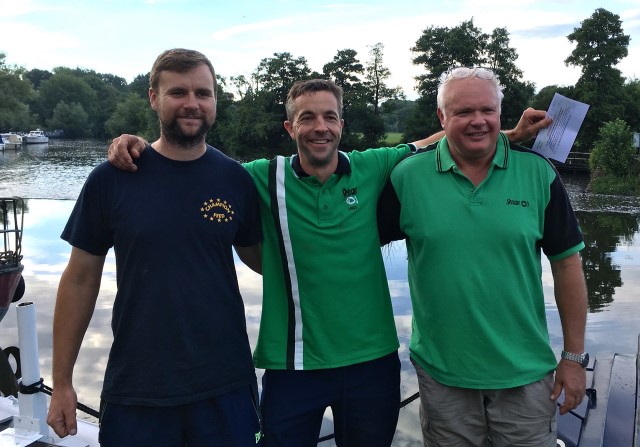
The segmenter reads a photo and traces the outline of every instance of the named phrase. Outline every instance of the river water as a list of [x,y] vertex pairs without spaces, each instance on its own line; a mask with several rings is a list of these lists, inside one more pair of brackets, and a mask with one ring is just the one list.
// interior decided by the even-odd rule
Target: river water
[[[26,290],[24,300],[36,302],[41,374],[46,384],[51,384],[51,328],[56,289],[71,249],[59,236],[87,175],[95,165],[105,160],[107,142],[52,140],[48,145],[27,145],[22,150],[0,152],[0,196],[18,196],[26,198],[23,244]],[[586,348],[593,355],[609,355],[614,352],[635,354],[640,330],[640,198],[595,195],[584,192],[589,178],[583,175],[562,175],[578,215],[587,246],[582,255],[589,291],[589,310],[587,327]],[[114,259],[111,252],[107,259],[99,298],[76,365],[74,380],[80,401],[94,408],[99,407],[99,395],[108,352],[112,338],[110,330],[111,310],[116,288]],[[402,370],[402,398],[409,397],[417,391],[417,381],[408,357],[408,344],[411,328],[411,304],[409,299],[406,269],[406,251],[403,244],[397,244],[384,250],[385,261],[401,348]],[[238,261],[236,267],[245,304],[248,330],[251,342],[255,343],[261,310],[261,278]],[[393,446],[420,446],[421,438],[418,419],[418,404],[416,400],[402,410]],[[562,349],[562,335],[558,313],[553,296],[553,283],[548,262],[543,261],[543,281],[545,288],[545,302],[551,342],[556,353]],[[0,325],[0,347],[17,346],[16,311],[11,309]],[[329,434],[332,430],[329,411],[321,434]],[[330,440],[321,445],[335,445]]]

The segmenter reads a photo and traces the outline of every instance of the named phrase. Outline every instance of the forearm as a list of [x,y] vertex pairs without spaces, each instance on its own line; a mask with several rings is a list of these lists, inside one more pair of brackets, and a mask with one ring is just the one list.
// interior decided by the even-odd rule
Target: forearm
[[563,330],[564,350],[575,353],[582,353],[585,349],[584,343],[587,311],[587,291],[579,253],[562,260],[551,263],[552,272],[554,279],[554,292]]
[[[58,290],[53,321],[53,370],[52,375],[54,386],[71,386],[73,369],[78,356],[83,338],[91,319],[100,287],[102,262],[104,262],[104,258],[96,257],[97,261],[92,272],[77,268],[80,263],[73,260],[74,256],[72,251],[72,259],[62,276]],[[91,266],[91,261],[83,264]]]
[[[83,338],[92,316],[96,298],[91,299],[90,295],[95,292],[88,290],[84,291],[79,288],[61,282],[56,303],[53,324],[53,378],[54,386],[70,386],[72,382],[72,375]],[[97,290],[94,294],[97,298]]]

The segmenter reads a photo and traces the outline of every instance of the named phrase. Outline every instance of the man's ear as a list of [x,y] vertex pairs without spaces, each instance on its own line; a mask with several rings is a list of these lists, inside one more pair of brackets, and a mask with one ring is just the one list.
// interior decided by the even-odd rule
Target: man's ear
[[287,131],[292,139],[295,139],[294,136],[293,124],[288,120],[287,120],[285,121],[284,122],[284,126]]
[[148,94],[150,103],[151,106],[154,111],[157,111],[157,95],[153,88],[149,88]]
[[445,119],[444,114],[440,108],[437,108],[437,115],[440,121],[442,128],[444,128],[444,123]]

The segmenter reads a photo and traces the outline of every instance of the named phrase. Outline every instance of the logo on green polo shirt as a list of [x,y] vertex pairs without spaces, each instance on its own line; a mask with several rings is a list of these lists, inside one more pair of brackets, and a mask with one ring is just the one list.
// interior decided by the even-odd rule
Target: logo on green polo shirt
[[342,190],[343,196],[347,205],[349,210],[352,210],[357,209],[358,202],[357,193],[357,187],[353,187],[355,188],[343,188]]
[[525,200],[519,200],[511,199],[507,199],[506,201],[506,205],[520,206],[524,208],[528,207],[529,206],[529,202]]

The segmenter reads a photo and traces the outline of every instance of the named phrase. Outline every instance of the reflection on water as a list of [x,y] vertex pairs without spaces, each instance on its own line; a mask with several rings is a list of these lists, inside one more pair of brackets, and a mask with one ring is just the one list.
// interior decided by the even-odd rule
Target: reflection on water
[[[59,236],[86,176],[92,167],[104,160],[106,144],[81,142],[70,145],[53,140],[49,147],[23,150],[0,155],[0,195],[74,199],[70,200],[27,200],[23,244],[26,290],[25,299],[36,302],[41,374],[47,384],[51,384],[51,329],[57,285],[71,249]],[[595,355],[614,352],[635,353],[640,323],[640,200],[633,198],[620,199],[620,209],[615,207],[618,198],[598,198],[605,206],[606,212],[594,207],[595,199],[584,192],[585,182],[583,177],[564,180],[578,210],[578,217],[587,243],[582,255],[589,291],[589,308],[586,348]],[[97,409],[108,352],[112,338],[110,328],[111,310],[116,288],[114,259],[111,252],[108,257],[96,309],[84,340],[73,378],[81,401]],[[406,250],[402,242],[383,249],[400,343],[400,354],[402,362],[402,399],[407,398],[417,391],[415,373],[409,361],[408,344],[411,328],[411,311],[406,272]],[[238,276],[245,305],[250,342],[255,345],[261,311],[261,278],[237,261]],[[402,410],[393,446],[417,446],[421,443],[417,400]],[[543,262],[543,280],[550,339],[555,352],[562,350],[562,332],[553,294],[553,283],[548,262]],[[12,308],[0,325],[0,347],[17,346],[16,311]],[[331,433],[331,424],[323,425],[322,434]],[[331,441],[322,445],[334,445]]]
[[586,246],[582,253],[582,262],[589,294],[589,312],[596,312],[602,311],[613,301],[616,290],[623,285],[620,265],[614,262],[614,254],[618,248],[633,247],[634,237],[638,232],[639,226],[637,217],[625,214],[578,212],[581,228],[585,237]]

